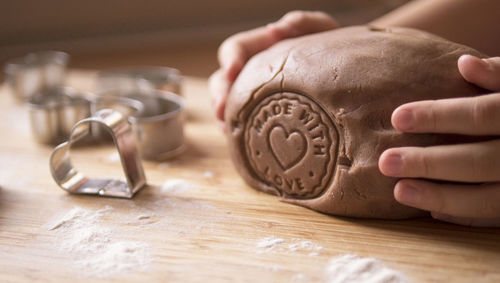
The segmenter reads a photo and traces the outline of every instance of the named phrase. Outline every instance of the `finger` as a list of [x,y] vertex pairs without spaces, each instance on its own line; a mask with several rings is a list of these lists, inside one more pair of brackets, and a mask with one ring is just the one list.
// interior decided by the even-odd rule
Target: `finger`
[[287,38],[325,31],[337,28],[339,25],[331,16],[323,12],[317,11],[293,11],[286,14],[277,22],[269,24],[267,27],[274,37],[280,40]]
[[440,184],[427,181],[411,179],[403,179],[398,182],[395,187],[394,194],[395,199],[402,204],[437,213],[452,215],[455,217],[474,218],[500,218],[500,207],[498,204],[500,201],[500,184],[496,183],[492,183],[483,185],[472,185]]
[[483,88],[495,91],[500,91],[500,57],[495,57],[483,59],[470,55],[462,55],[458,61],[458,67],[460,72],[464,78],[466,80]]
[[391,120],[392,124],[397,130],[414,133],[451,133],[471,135],[493,135],[500,134],[500,102],[500,93],[495,93],[474,97],[445,99],[430,101],[421,101],[408,103],[398,107],[392,114]]
[[[241,44],[247,44],[246,41],[252,38],[256,38],[259,33],[263,33],[263,28],[259,28],[258,30],[254,30],[246,32],[246,34],[237,34],[230,37],[223,42],[218,50],[219,65],[223,71],[226,80],[233,82],[236,78],[248,59],[249,54]],[[263,45],[262,48],[265,49]],[[262,40],[260,43],[262,44]]]
[[500,217],[492,218],[479,218],[459,217],[451,216],[451,215],[434,212],[431,212],[432,217],[439,220],[447,222],[466,226],[479,227],[500,227]]
[[307,34],[329,30],[338,27],[338,25],[333,18],[322,12],[294,11],[288,13],[278,21],[269,25],[233,35],[224,41],[219,49],[218,56],[220,65],[229,81],[234,81],[248,59],[257,53],[268,48],[277,42],[286,38],[295,37]]
[[493,140],[484,142],[467,144],[447,145],[427,147],[410,147],[392,148],[383,152],[379,159],[379,169],[385,175],[395,177],[423,178],[464,182],[489,182],[500,181],[500,140]]
[[227,98],[230,86],[230,82],[224,77],[221,68],[211,75],[209,79],[209,87],[211,94],[211,100],[212,106],[215,111],[216,116],[220,121],[224,121],[224,112]]

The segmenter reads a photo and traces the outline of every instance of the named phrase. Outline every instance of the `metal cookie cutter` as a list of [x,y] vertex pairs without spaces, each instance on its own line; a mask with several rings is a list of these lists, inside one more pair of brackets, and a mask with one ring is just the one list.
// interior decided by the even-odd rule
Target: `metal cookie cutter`
[[40,91],[53,88],[62,85],[64,81],[66,73],[66,68],[69,58],[67,53],[59,51],[39,51],[41,52],[30,53],[22,57],[12,59],[7,62],[5,66],[6,81],[11,91],[18,100],[24,101]]
[[90,102],[79,96],[80,94],[70,88],[64,87],[48,89],[39,92],[30,97],[28,102],[31,127],[33,135],[38,142],[45,144],[56,144],[60,143],[68,138],[73,126],[79,121],[90,116]]
[[135,114],[132,114],[129,118],[138,142],[142,158],[147,160],[160,161],[177,156],[185,150],[183,125],[184,123],[184,104],[182,98],[177,95],[168,92],[156,90],[125,92],[108,90],[98,93],[99,96],[106,97],[114,97],[119,96],[138,101],[143,105],[143,109]]
[[[112,109],[118,111],[128,119],[131,115],[140,115],[144,110],[144,105],[140,101],[125,97],[119,96],[96,96],[90,97],[89,95],[89,99],[91,102],[91,113],[95,113],[103,109]],[[92,138],[95,140],[111,140],[111,137],[107,133],[107,131],[103,129],[98,125],[94,124],[95,125],[91,125]]]
[[107,90],[117,90],[123,92],[140,91],[159,90],[168,91],[182,96],[181,89],[181,85],[182,77],[180,71],[176,69],[167,67],[152,67],[134,67],[103,71],[97,74],[96,89]]
[[[92,117],[79,121],[73,128],[68,141],[61,144],[54,149],[50,158],[50,166],[52,175],[57,184],[63,189],[70,193],[81,194],[94,194],[102,196],[126,198],[132,198],[134,194],[146,185],[146,179],[130,123],[127,121],[126,117],[119,112],[109,109],[104,109],[95,113]],[[121,159],[122,166],[126,177],[126,182],[113,179],[90,179],[78,171],[72,166],[70,158],[70,148],[74,143],[91,134],[91,123],[98,123],[108,130],[112,137]]]

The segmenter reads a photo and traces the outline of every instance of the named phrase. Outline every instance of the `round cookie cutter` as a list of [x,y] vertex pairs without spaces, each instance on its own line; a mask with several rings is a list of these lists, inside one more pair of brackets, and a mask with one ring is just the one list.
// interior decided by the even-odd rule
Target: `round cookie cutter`
[[126,92],[122,92],[117,90],[106,90],[98,93],[98,96],[107,97],[125,97],[140,102],[143,106],[142,111],[128,117],[139,145],[139,150],[143,159],[155,161],[160,161],[177,156],[185,150],[183,124],[184,126],[184,103],[181,97],[175,94],[163,91],[155,90]]
[[59,87],[40,91],[30,97],[28,101],[30,123],[33,136],[39,143],[48,144],[57,144],[68,138],[73,126],[79,121],[90,116],[90,102],[86,99],[80,96],[77,92],[70,88],[66,87]]
[[[30,122],[33,135],[39,143],[48,144],[57,144],[68,138],[73,126],[79,121],[92,115],[102,109],[112,109],[118,111],[127,118],[132,115],[139,114],[143,111],[143,104],[139,101],[125,97],[98,96],[88,93],[80,93],[68,87],[59,87],[41,91],[31,97],[28,101]],[[102,128],[95,124],[91,124],[92,140],[111,140],[110,136],[103,132]]]
[[67,53],[59,51],[40,51],[38,52],[30,53],[22,57],[12,59],[7,62],[4,69],[6,76],[6,82],[11,91],[19,101],[25,101],[37,93],[62,85],[65,79],[67,65],[70,57]]
[[181,87],[182,77],[180,71],[174,68],[154,66],[150,66],[148,67],[134,67],[117,69],[99,72],[97,75],[96,84],[96,89],[101,90],[117,90],[126,93],[133,91],[140,91],[159,90],[171,92],[182,96]]

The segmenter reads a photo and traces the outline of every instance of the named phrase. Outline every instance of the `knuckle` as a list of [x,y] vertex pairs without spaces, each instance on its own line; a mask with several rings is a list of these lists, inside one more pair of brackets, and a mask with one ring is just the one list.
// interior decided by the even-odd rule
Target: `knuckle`
[[233,40],[232,36],[224,40],[221,44],[218,49],[218,54],[219,60],[220,60],[226,52],[230,49],[233,44],[232,42]]
[[240,32],[241,33],[237,33],[229,37],[223,41],[219,49],[220,50],[224,50],[236,48],[240,44],[241,40],[242,33]]
[[307,20],[308,16],[308,12],[300,10],[296,10],[286,13],[282,18],[282,20],[286,22],[290,22],[298,24],[302,24],[303,23]]
[[483,99],[474,98],[471,104],[471,114],[473,126],[477,128],[481,128],[484,127],[485,123],[487,124],[494,119],[496,110],[497,111],[498,106],[494,104],[490,103],[484,103]]
[[436,100],[428,100],[424,101],[421,101],[408,104],[405,109],[411,111],[414,116],[414,130],[419,131],[428,131],[435,132],[438,126],[438,117],[437,117],[439,109],[438,105]]
[[295,10],[289,12],[283,16],[280,20],[286,22],[291,25],[296,27],[304,25],[310,25],[315,23],[318,24],[322,24],[323,26],[327,26],[331,28],[338,25],[336,21],[328,14],[324,12],[320,11],[311,11]]
[[417,158],[419,166],[417,167],[420,168],[420,172],[419,177],[432,177],[434,172],[433,164],[431,158],[428,154],[427,155],[424,148],[424,151],[417,154],[421,157]]
[[439,124],[438,126],[439,120],[437,116],[438,109],[437,109],[436,105],[435,101],[434,101],[430,103],[428,110],[426,114],[425,120],[428,125],[431,129],[433,131],[434,131],[438,130]]
[[326,13],[321,11],[315,11],[310,13],[319,20],[321,20],[325,22],[330,22],[328,23],[333,24],[335,25],[336,23],[333,17]]
[[210,88],[211,93],[216,93],[217,91],[217,87],[220,82],[222,79],[222,73],[221,69],[218,69],[218,70],[211,74],[211,75],[208,80],[209,90]]
[[500,74],[500,57],[492,57],[485,60],[489,63],[488,66],[490,71],[495,74]]
[[432,188],[432,202],[431,206],[432,206],[431,210],[439,213],[448,214],[449,212],[449,208],[445,199],[443,192],[438,188]]
[[223,41],[218,50],[218,55],[219,61],[220,61],[224,58],[228,59],[227,54],[239,54],[236,56],[244,56],[245,48],[243,44],[243,39],[245,36],[244,32],[240,32],[231,36],[225,40]]
[[490,153],[486,150],[478,150],[476,153],[470,156],[471,160],[470,163],[473,179],[473,181],[488,181],[482,178],[489,176],[491,172],[491,170],[495,169],[492,162],[490,162],[492,157]]

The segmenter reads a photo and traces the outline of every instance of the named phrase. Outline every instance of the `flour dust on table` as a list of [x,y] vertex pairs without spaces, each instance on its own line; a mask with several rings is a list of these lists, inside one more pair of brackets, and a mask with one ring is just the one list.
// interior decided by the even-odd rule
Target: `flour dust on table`
[[270,236],[261,239],[256,243],[257,253],[264,253],[274,251],[278,252],[295,253],[306,253],[310,256],[318,256],[324,248],[320,245],[309,240],[294,238],[290,240],[286,240],[275,236]]
[[57,243],[61,251],[71,256],[70,260],[78,270],[84,271],[86,277],[106,277],[125,272],[138,271],[146,269],[152,260],[149,249],[150,248],[148,243],[136,241],[118,240],[114,236],[112,227],[103,225],[101,219],[105,214],[113,210],[109,205],[104,208],[99,210],[90,210],[79,207],[75,207],[65,214],[54,219],[43,226],[48,230],[56,233]]
[[346,254],[331,259],[326,268],[326,282],[331,283],[391,283],[398,283],[407,282],[406,277],[401,273],[385,266],[378,260],[374,258],[363,258],[356,255]]

